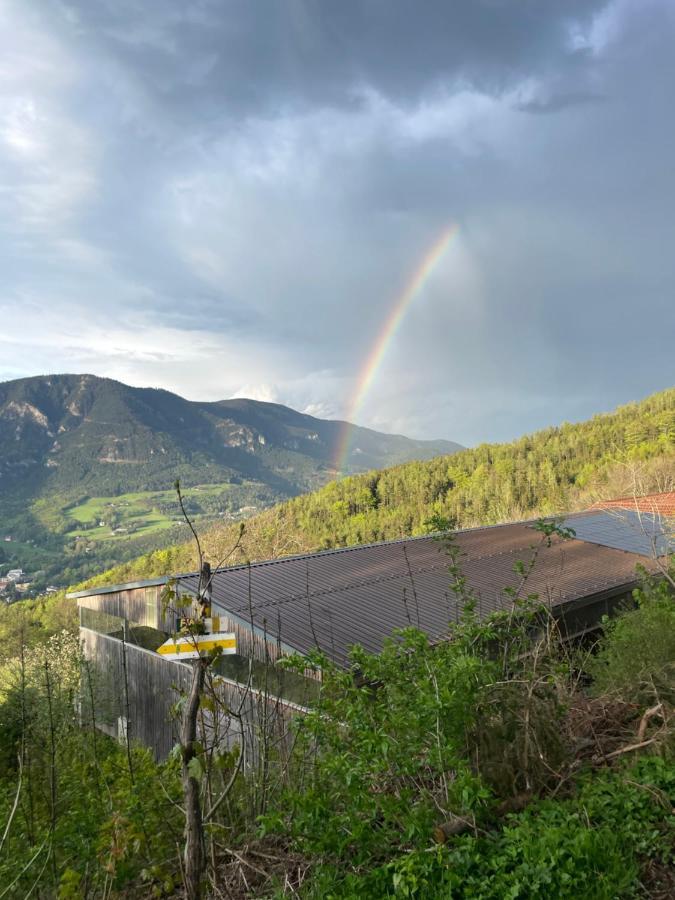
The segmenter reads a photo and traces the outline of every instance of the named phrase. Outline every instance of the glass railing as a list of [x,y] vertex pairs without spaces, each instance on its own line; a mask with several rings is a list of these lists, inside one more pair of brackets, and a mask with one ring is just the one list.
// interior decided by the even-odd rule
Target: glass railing
[[156,651],[158,647],[166,641],[169,636],[163,632],[151,627],[132,622],[123,618],[99,611],[80,607],[80,622],[81,626],[115,639],[124,640],[128,643],[149,650]]
[[305,706],[318,698],[321,683],[314,679],[305,677],[297,672],[276,666],[272,662],[266,663],[236,654],[229,654],[218,657],[213,664],[213,672],[244,686],[249,685],[253,688],[274,697],[290,701],[299,705]]
[[[266,663],[236,654],[218,656],[212,665],[213,672],[239,684],[267,694],[271,698],[278,698],[304,706],[319,698],[320,682],[294,671],[277,666],[273,662]],[[136,623],[104,612],[80,607],[80,626],[117,640],[125,640],[127,644],[155,651],[172,636],[155,628]]]

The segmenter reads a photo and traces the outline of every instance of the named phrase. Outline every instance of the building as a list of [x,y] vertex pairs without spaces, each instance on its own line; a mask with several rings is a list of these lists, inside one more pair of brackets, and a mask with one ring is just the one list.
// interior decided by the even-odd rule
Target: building
[[622,510],[655,516],[665,519],[675,519],[675,490],[636,497],[632,496],[598,501],[591,509],[616,510]]
[[[221,657],[216,664],[229,705],[247,704],[231,740],[242,740],[242,729],[249,729],[251,742],[259,720],[273,703],[276,713],[290,717],[305,708],[317,692],[317,674],[300,675],[275,668],[272,663],[289,654],[305,655],[317,647],[339,666],[348,665],[350,647],[356,644],[376,653],[395,629],[418,625],[434,640],[444,639],[462,613],[462,601],[452,589],[446,538],[426,536],[284,558],[218,570],[211,575],[212,615],[219,617],[219,628],[236,636],[236,653]],[[668,520],[650,513],[617,515],[616,510],[595,509],[568,517],[561,525],[575,533],[569,540],[555,534],[547,541],[532,521],[458,531],[451,540],[479,616],[510,608],[514,598],[504,588],[538,596],[550,609],[570,639],[597,628],[601,617],[627,602],[638,581],[637,567],[657,574],[673,544]],[[169,715],[176,691],[189,684],[190,664],[165,660],[155,651],[176,630],[178,610],[166,607],[161,598],[168,579],[157,579],[70,594],[78,600],[82,640],[93,670],[112,687],[96,715],[97,724],[112,734],[134,736],[153,748],[158,758],[166,755],[175,742],[176,728]],[[199,592],[200,575],[195,573],[176,576],[175,589],[186,604],[193,604]],[[519,561],[534,564],[525,584],[514,568]]]

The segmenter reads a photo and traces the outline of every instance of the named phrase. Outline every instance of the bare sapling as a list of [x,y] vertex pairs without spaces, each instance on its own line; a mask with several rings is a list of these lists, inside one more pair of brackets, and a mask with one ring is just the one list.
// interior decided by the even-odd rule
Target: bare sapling
[[[197,615],[183,618],[182,634],[193,639],[194,649],[199,655],[192,662],[192,674],[181,716],[179,745],[181,764],[181,776],[185,822],[182,870],[187,897],[191,900],[200,900],[203,894],[207,860],[205,833],[205,819],[201,786],[202,767],[199,756],[201,748],[198,738],[198,723],[207,670],[217,657],[217,652],[199,650],[197,635],[204,633],[205,619],[210,618],[213,574],[240,548],[244,530],[243,522],[236,542],[213,570],[205,559],[202,545],[195,527],[186,510],[179,481],[175,481],[175,487],[182,515],[191,531],[196,544],[200,576],[196,597],[191,598],[190,605]],[[172,603],[177,612],[181,602],[174,583],[169,583],[164,595],[165,613]]]

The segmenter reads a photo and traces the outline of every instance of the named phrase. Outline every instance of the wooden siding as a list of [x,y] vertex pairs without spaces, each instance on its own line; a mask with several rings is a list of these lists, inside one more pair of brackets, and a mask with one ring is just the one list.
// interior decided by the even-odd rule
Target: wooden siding
[[[78,607],[104,613],[126,619],[136,624],[155,628],[170,634],[174,633],[179,610],[173,609],[163,610],[162,596],[163,586],[149,586],[90,596],[78,599]],[[196,606],[190,608],[193,614],[197,614]]]
[[[171,716],[171,707],[177,701],[178,691],[188,688],[191,672],[185,664],[169,664],[154,653],[84,628],[80,628],[85,656],[90,663],[96,725],[106,732],[116,737],[121,737],[120,720],[126,720],[129,738],[151,748],[157,759],[165,759],[177,740],[178,732],[176,723]],[[86,684],[82,694],[85,701],[90,693]],[[92,715],[90,701],[88,715]],[[87,713],[82,714],[86,722]]]
[[273,635],[269,635],[267,642],[264,635],[251,630],[250,624],[243,624],[238,618],[230,616],[227,612],[215,606],[212,612],[220,618],[220,631],[233,632],[236,636],[238,654],[264,662],[269,661],[273,662],[280,658],[283,654],[280,650],[279,646]]
[[[123,739],[125,726],[130,742],[137,741],[151,749],[157,761],[165,759],[178,740],[178,724],[171,712],[180,692],[188,689],[192,673],[190,664],[166,661],[155,653],[81,627],[80,632],[86,658],[89,662],[87,683],[83,685],[83,722],[95,720],[96,727],[119,739]],[[256,764],[263,746],[273,742],[278,751],[287,745],[290,721],[305,710],[295,704],[265,695],[262,691],[251,689],[216,675],[215,684],[223,709],[217,721],[207,720],[204,726],[211,734],[216,727],[223,746],[230,748],[235,745],[243,747],[245,765],[249,767]]]
[[[237,654],[264,663],[273,663],[286,656],[297,653],[295,649],[282,643],[274,635],[256,627],[252,630],[250,624],[243,621],[238,617],[230,615],[223,609],[214,603],[213,608],[213,614],[219,617],[221,631],[232,632],[236,635],[237,645]],[[303,673],[305,677],[321,681],[321,673],[315,669],[307,669]]]

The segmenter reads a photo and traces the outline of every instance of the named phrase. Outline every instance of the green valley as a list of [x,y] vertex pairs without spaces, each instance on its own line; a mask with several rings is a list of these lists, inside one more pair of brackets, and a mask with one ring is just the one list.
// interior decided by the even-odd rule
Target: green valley
[[[114,540],[160,532],[183,522],[177,503],[175,489],[160,491],[139,491],[106,496],[85,497],[60,505],[58,496],[36,501],[33,510],[37,518],[45,527],[66,532],[70,538],[91,541]],[[200,484],[185,488],[184,497],[189,514],[198,522],[210,521],[219,516],[229,520],[245,517],[256,511],[256,505],[237,505],[255,495],[257,485],[253,482],[243,482],[242,485],[215,484]]]
[[178,477],[183,485],[189,513],[203,527],[215,522],[239,520],[293,496],[321,487],[336,476],[335,461],[347,429],[352,429],[353,451],[344,463],[347,473],[455,451],[460,446],[449,441],[419,441],[304,415],[281,405],[241,399],[205,403],[188,401],[167,391],[130,387],[115,381],[87,375],[53,375],[0,383],[0,531],[0,577],[8,569],[21,568],[30,581],[30,593],[77,581],[93,573],[185,537],[187,533],[171,486]]

